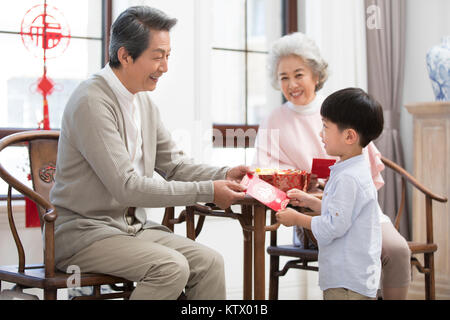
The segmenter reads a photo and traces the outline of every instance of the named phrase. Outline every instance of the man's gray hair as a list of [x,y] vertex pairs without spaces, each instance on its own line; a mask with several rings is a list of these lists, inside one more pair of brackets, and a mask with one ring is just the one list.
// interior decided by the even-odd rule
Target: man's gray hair
[[282,37],[274,42],[268,56],[268,70],[272,86],[278,90],[280,89],[277,72],[280,59],[286,56],[295,55],[303,59],[317,77],[319,79],[315,89],[316,92],[322,88],[328,77],[328,64],[322,57],[319,49],[313,40],[301,32],[297,32]]
[[121,64],[118,58],[118,50],[123,46],[133,59],[136,59],[148,48],[151,31],[170,31],[173,26],[177,23],[177,19],[168,17],[165,13],[158,9],[146,6],[133,6],[122,12],[113,24],[111,29],[111,33],[109,49],[109,63],[111,68],[119,68]]

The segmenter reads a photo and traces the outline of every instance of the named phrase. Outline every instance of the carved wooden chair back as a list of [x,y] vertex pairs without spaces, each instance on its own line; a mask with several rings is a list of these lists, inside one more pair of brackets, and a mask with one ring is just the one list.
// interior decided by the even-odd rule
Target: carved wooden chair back
[[[0,176],[8,185],[7,207],[8,219],[12,235],[17,248],[18,256],[18,265],[8,266],[0,266],[0,280],[16,284],[14,290],[20,293],[25,288],[38,288],[44,291],[43,299],[57,299],[57,289],[67,288],[72,283],[68,280],[71,275],[56,270],[54,251],[54,224],[57,217],[57,212],[49,200],[49,192],[54,183],[59,135],[59,131],[32,130],[32,131],[20,132],[7,136],[0,140],[0,152],[6,148],[12,146],[23,145],[28,146],[31,176],[33,188],[29,188],[26,184],[15,177],[0,163]],[[12,192],[13,188],[34,202],[38,208],[43,236],[44,259],[43,264],[33,265],[27,265],[25,251],[14,221],[12,201]],[[80,273],[80,286],[94,286],[93,295],[76,297],[80,299],[91,299],[128,298],[134,288],[133,283],[125,279],[108,275],[91,273]],[[110,285],[116,292],[101,295],[100,285]]]

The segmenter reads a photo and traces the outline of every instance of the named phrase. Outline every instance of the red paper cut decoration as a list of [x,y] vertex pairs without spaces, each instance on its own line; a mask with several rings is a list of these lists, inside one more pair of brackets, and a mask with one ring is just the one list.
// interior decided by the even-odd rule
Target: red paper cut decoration
[[21,35],[24,46],[37,57],[42,57],[43,61],[43,77],[38,80],[37,86],[37,90],[43,97],[43,120],[38,123],[39,129],[49,130],[50,126],[48,102],[47,98],[53,91],[54,85],[53,81],[47,76],[47,68],[46,63],[48,58],[53,58],[61,54],[65,51],[69,44],[71,36],[69,27],[63,15],[57,8],[47,5],[45,0],[43,5],[37,5],[28,10],[23,19],[21,25]]
[[[21,36],[24,46],[35,56],[43,59],[43,76],[37,81],[37,90],[43,97],[43,119],[38,124],[39,129],[50,130],[49,108],[47,97],[52,94],[55,84],[47,75],[47,59],[56,57],[62,54],[67,48],[69,44],[71,36],[69,27],[63,15],[57,8],[50,6],[44,0],[44,4],[34,6],[26,12],[21,24]],[[40,226],[38,210],[35,203],[29,199],[25,197],[26,227],[36,227]]]
[[28,10],[23,18],[21,25],[21,32],[20,32],[23,44],[32,54],[39,58],[45,57],[47,59],[54,58],[62,54],[67,48],[70,42],[70,29],[62,13],[56,8],[52,6],[48,6],[45,0],[43,5],[37,5]]

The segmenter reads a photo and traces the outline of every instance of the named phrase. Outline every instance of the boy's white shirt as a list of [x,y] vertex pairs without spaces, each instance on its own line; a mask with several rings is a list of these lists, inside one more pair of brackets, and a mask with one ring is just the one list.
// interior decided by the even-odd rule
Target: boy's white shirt
[[322,291],[331,288],[346,288],[370,297],[375,297],[378,289],[381,270],[381,232],[379,212],[380,210],[377,199],[377,191],[374,185],[367,162],[362,154],[335,164],[330,169],[330,177],[325,187],[322,202],[321,215],[312,218],[311,225],[312,232],[317,240],[319,248],[319,284]]

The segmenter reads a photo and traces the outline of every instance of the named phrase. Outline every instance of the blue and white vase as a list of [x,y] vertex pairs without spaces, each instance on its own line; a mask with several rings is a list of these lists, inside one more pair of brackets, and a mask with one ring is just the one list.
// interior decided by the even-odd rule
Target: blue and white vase
[[430,79],[431,79],[433,90],[437,101],[450,101],[450,36],[444,36],[440,45],[435,46],[430,49],[426,55],[427,67]]

